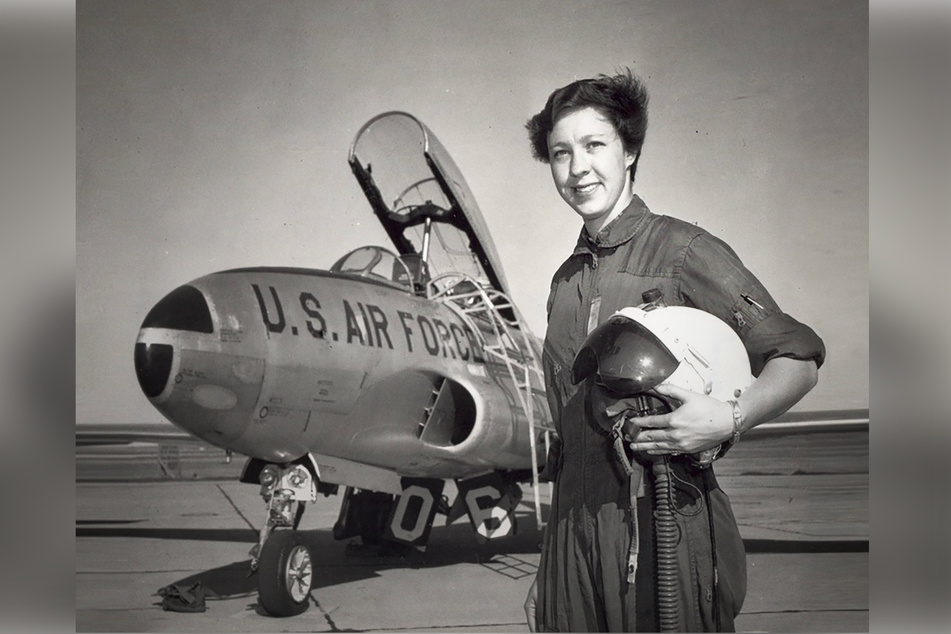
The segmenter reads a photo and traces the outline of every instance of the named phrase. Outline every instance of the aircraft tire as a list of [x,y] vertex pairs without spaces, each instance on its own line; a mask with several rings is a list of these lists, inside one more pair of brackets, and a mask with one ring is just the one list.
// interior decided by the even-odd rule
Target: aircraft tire
[[280,530],[272,533],[264,544],[259,561],[258,572],[258,582],[259,602],[269,615],[277,617],[295,616],[304,612],[307,608],[313,581],[313,563],[309,550],[302,542],[302,536],[295,530]]

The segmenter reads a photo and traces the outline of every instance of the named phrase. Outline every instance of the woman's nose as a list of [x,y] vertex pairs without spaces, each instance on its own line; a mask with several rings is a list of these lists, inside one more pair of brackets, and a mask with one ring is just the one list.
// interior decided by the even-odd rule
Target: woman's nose
[[590,163],[584,153],[575,153],[572,157],[569,169],[572,176],[579,176],[588,172],[590,167]]

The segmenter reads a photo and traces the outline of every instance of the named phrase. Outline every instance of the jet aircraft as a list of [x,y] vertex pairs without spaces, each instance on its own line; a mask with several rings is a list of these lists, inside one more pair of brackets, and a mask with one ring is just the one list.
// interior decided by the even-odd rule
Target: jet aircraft
[[[370,120],[358,132],[347,155],[350,167],[392,245],[362,247],[344,255],[328,269],[253,267],[210,273],[172,290],[147,313],[135,341],[134,366],[142,392],[166,419],[195,437],[247,459],[240,481],[258,485],[265,505],[259,539],[251,554],[262,606],[270,615],[289,616],[306,610],[314,560],[297,531],[305,505],[340,491],[342,502],[333,537],[343,539],[358,536],[367,544],[392,543],[424,546],[438,511],[450,522],[467,515],[479,540],[499,539],[513,532],[521,482],[533,482],[539,524],[538,474],[552,428],[540,366],[540,345],[513,304],[497,252],[471,191],[444,147],[422,122],[406,112],[386,112]],[[459,495],[451,504],[442,494],[447,480],[453,480]]]

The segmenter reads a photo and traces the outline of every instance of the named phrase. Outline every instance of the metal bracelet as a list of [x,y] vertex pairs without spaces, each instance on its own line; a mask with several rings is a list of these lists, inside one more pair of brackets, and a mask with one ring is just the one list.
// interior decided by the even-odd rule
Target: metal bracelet
[[727,402],[731,405],[733,424],[733,432],[731,442],[732,446],[738,444],[742,432],[741,425],[742,414],[741,409],[737,400],[732,400],[732,399]]

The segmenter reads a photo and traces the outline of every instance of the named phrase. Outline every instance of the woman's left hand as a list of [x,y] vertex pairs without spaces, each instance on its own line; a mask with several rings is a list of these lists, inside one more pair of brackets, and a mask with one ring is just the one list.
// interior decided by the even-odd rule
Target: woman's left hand
[[714,447],[731,437],[733,429],[732,408],[730,404],[706,395],[671,385],[660,385],[654,391],[682,402],[679,408],[669,413],[633,419],[629,421],[642,429],[630,444],[632,451],[656,455],[669,454],[691,454]]

